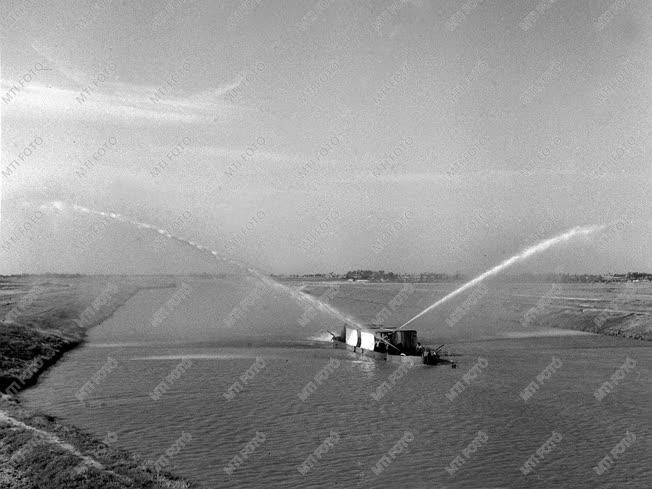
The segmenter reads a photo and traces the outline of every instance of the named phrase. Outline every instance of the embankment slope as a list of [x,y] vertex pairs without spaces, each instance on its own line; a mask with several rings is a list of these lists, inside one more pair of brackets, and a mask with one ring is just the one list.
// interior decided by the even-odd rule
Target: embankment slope
[[67,425],[52,417],[24,409],[15,395],[23,389],[36,383],[40,374],[62,357],[65,353],[83,342],[88,329],[104,321],[140,289],[147,288],[176,287],[176,280],[164,277],[86,276],[77,277],[21,276],[17,277],[0,277],[0,406],[0,489],[87,488],[160,488],[179,489],[191,487],[190,483],[167,473],[156,473],[153,467],[145,465],[135,456],[111,446],[72,426]]

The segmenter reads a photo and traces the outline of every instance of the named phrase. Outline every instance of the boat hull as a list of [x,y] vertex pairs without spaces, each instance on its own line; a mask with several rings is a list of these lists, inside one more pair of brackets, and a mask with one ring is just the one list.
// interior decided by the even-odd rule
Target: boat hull
[[346,350],[353,353],[358,357],[362,357],[369,358],[374,360],[383,361],[399,364],[404,363],[421,363],[429,365],[446,364],[454,364],[447,359],[439,357],[429,357],[418,355],[392,355],[385,352],[379,352],[350,345],[341,341],[333,340],[332,345],[334,349]]

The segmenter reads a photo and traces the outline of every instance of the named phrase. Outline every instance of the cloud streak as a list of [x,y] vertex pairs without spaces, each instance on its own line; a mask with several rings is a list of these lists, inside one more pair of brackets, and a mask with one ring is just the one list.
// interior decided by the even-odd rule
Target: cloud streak
[[[102,122],[113,121],[123,123],[143,124],[160,123],[213,123],[218,120],[226,121],[239,118],[243,112],[239,107],[216,96],[220,91],[214,92],[213,97],[205,97],[200,94],[184,95],[171,95],[154,103],[150,98],[157,88],[153,86],[135,85],[106,81],[100,89],[87,91],[85,94],[79,90],[48,86],[36,83],[20,88],[9,106],[4,109],[3,115],[9,118],[33,118],[54,117],[58,119]],[[6,80],[2,80],[1,86],[3,94],[16,85]]]

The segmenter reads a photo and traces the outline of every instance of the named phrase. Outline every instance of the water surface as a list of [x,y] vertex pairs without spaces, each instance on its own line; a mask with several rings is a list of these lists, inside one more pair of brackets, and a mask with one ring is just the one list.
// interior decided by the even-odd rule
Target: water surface
[[[327,325],[327,318],[315,316],[307,327],[297,324],[305,310],[278,297],[261,298],[234,326],[226,327],[223,320],[250,290],[250,283],[191,281],[193,293],[173,311],[159,328],[149,325],[152,315],[171,297],[171,290],[149,290],[140,292],[104,324],[92,330],[87,346],[72,352],[23,397],[32,406],[61,417],[104,438],[108,431],[117,433],[117,444],[154,461],[185,432],[193,439],[172,460],[175,471],[208,487],[405,487],[417,488],[564,487],[652,487],[650,432],[651,417],[650,368],[652,352],[646,343],[592,335],[552,336],[550,331],[495,324],[496,314],[471,312],[465,317],[464,334],[450,346],[460,355],[457,369],[416,365],[379,401],[371,396],[398,366],[358,360],[341,351],[315,347],[305,340]],[[397,289],[369,286],[354,294],[341,292],[334,300],[352,313],[358,307],[359,317],[374,315]],[[119,363],[98,386],[85,406],[75,398],[77,391],[110,357]],[[594,398],[595,390],[630,357],[637,364],[602,402]],[[305,476],[296,469],[331,433],[339,433],[339,440]],[[593,469],[629,431],[637,438],[602,476]],[[519,469],[550,437],[553,431],[562,434],[562,439],[526,477]],[[519,395],[554,359],[562,364],[526,403]],[[258,432],[266,439],[230,476],[223,470]],[[416,303],[447,292],[441,284],[414,295],[404,311],[396,312],[396,322],[418,309]],[[414,437],[379,476],[372,469],[408,431]],[[190,365],[157,401],[149,393],[185,359]],[[446,470],[481,431],[488,437],[453,475]],[[338,366],[304,402],[299,393],[334,358]],[[264,365],[231,400],[224,394],[257,361]],[[446,395],[480,359],[483,366],[452,401]],[[467,333],[480,328],[489,321],[483,341],[470,340]]]

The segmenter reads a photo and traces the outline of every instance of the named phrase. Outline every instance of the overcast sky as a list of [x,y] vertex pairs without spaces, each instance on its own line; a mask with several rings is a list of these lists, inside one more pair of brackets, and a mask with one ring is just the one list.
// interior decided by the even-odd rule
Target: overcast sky
[[642,0],[478,2],[474,1],[265,2],[161,1],[34,2],[2,0],[2,259],[0,272],[78,271],[83,272],[179,272],[217,269],[207,258],[146,231],[69,211],[54,212],[48,201],[57,200],[120,214],[165,228],[271,272],[343,271],[352,268],[475,273],[484,270],[525,247],[577,225],[622,222],[594,239],[583,238],[528,261],[525,269],[535,271],[601,272],[652,269],[649,142],[650,4]]

